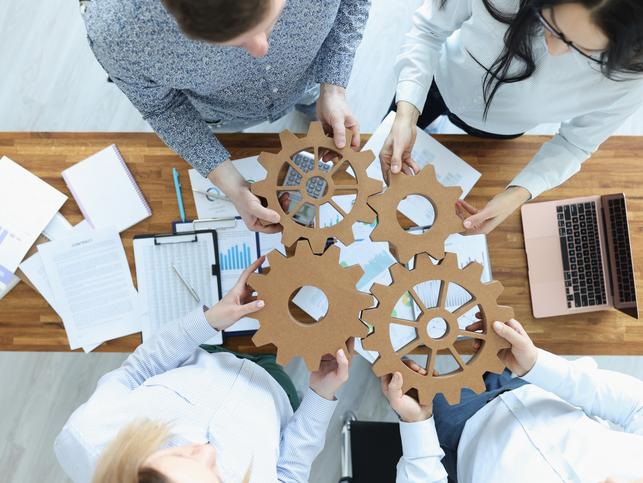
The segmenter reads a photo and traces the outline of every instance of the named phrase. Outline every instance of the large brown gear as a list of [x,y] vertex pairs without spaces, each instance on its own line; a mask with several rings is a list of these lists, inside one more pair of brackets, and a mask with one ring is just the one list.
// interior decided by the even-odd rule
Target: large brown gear
[[[382,193],[370,197],[368,203],[377,213],[377,225],[370,236],[372,241],[388,241],[391,246],[391,252],[400,263],[407,263],[414,254],[426,252],[436,259],[441,259],[444,255],[444,244],[447,237],[462,230],[462,220],[455,214],[455,204],[463,190],[458,187],[446,187],[437,181],[434,167],[428,163],[417,175],[413,176],[402,174],[390,175],[388,189]],[[435,216],[433,224],[428,230],[421,234],[414,234],[407,231],[401,226],[397,218],[397,210],[399,203],[410,195],[420,195],[430,200],[434,210]]]
[[[488,371],[500,373],[504,367],[497,355],[501,349],[509,347],[508,343],[493,331],[490,324],[495,321],[508,322],[514,315],[512,308],[498,305],[497,300],[503,289],[502,283],[495,281],[486,284],[480,281],[482,266],[474,261],[462,269],[458,268],[456,254],[446,253],[445,258],[435,265],[426,254],[416,255],[414,268],[410,270],[399,264],[391,267],[392,284],[388,286],[374,284],[371,291],[379,301],[378,307],[365,310],[361,319],[373,327],[373,332],[362,341],[364,348],[379,352],[379,357],[371,367],[376,375],[381,376],[398,371],[403,375],[403,393],[416,388],[420,404],[429,404],[437,393],[442,393],[451,405],[460,402],[460,389],[467,387],[479,393],[485,390],[483,374]],[[393,318],[392,314],[397,302],[405,293],[409,293],[422,312],[416,321]],[[425,307],[414,289],[416,285],[431,280],[442,280],[436,307]],[[421,375],[407,367],[402,360],[403,356],[423,345],[429,349],[426,375]],[[445,306],[449,282],[459,285],[471,295],[472,299],[451,313]],[[395,351],[389,335],[391,323],[415,328],[416,338]],[[482,314],[482,333],[470,332],[459,328],[457,319],[476,306]],[[440,350],[448,350],[460,367],[457,371],[437,376],[433,374],[436,356]],[[482,346],[466,363],[454,345],[459,336],[481,340]],[[435,318],[440,318],[447,322],[446,334],[439,338],[432,338],[428,331],[428,323]]]
[[[267,256],[270,270],[261,274],[255,273],[250,276],[248,283],[257,293],[257,297],[265,301],[265,307],[254,315],[262,325],[251,340],[258,346],[272,343],[277,346],[277,362],[285,366],[294,356],[301,356],[311,371],[317,370],[322,356],[335,353],[341,348],[346,349],[346,341],[351,337],[366,337],[369,328],[359,320],[359,316],[362,310],[373,305],[373,298],[369,295],[356,290],[355,286],[364,271],[357,265],[344,268],[339,263],[340,249],[336,246],[331,246],[321,255],[313,254],[307,241],[301,240],[296,245],[294,254],[286,258],[274,249]],[[289,304],[292,295],[302,286],[313,286],[323,291],[329,301],[327,314],[316,323],[306,324],[295,319],[290,313]]]
[[[305,137],[298,137],[287,130],[280,133],[282,150],[276,154],[261,152],[259,160],[268,173],[264,180],[252,184],[251,189],[253,193],[266,199],[267,207],[277,212],[281,218],[280,223],[283,227],[282,243],[287,247],[291,246],[299,239],[308,239],[314,253],[319,254],[323,252],[328,238],[337,238],[346,246],[354,241],[352,227],[355,222],[360,221],[370,223],[375,219],[375,214],[367,204],[367,199],[370,195],[380,192],[382,188],[381,182],[367,176],[366,170],[374,159],[372,151],[356,152],[348,146],[340,150],[334,143],[333,139],[325,135],[320,122],[310,123],[309,131]],[[293,214],[283,209],[279,201],[278,193],[298,191],[302,194],[302,203],[306,203],[315,207],[315,226],[309,227],[298,223],[293,218]],[[314,159],[319,160],[323,151],[336,153],[340,156],[333,161],[334,167],[327,173],[319,169],[318,163],[314,161],[313,170],[304,173],[291,159],[295,154],[311,150],[314,154]],[[318,226],[320,222],[320,206],[328,202],[344,219],[329,227]],[[328,184],[325,194],[319,199],[310,196],[306,189],[308,181],[317,177],[323,178]],[[280,176],[285,165],[289,165],[301,175],[300,184],[295,186],[280,186]],[[345,212],[332,198],[348,190],[357,192],[353,206],[349,212]],[[332,177],[347,164],[351,167],[355,177],[355,183],[339,184]],[[352,131],[346,130],[346,139],[352,139]]]

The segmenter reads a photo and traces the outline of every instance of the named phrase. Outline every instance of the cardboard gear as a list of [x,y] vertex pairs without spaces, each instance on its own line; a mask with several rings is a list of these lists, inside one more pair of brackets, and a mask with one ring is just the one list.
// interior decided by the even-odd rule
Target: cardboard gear
[[[371,151],[359,152],[352,150],[349,144],[343,149],[338,148],[331,137],[325,135],[321,123],[315,122],[310,124],[308,134],[299,138],[287,130],[279,134],[283,150],[276,154],[262,152],[259,157],[259,161],[268,173],[264,180],[252,184],[251,189],[253,193],[266,199],[267,207],[277,212],[281,218],[280,223],[283,227],[282,243],[287,247],[291,246],[299,239],[308,239],[314,253],[323,253],[328,238],[336,238],[346,245],[354,241],[352,226],[357,221],[372,223],[376,214],[367,206],[367,197],[382,190],[381,182],[367,176],[366,169],[374,159],[374,155]],[[299,191],[302,196],[302,202],[315,206],[315,227],[304,226],[296,222],[293,217],[297,210],[290,214],[283,209],[278,199],[278,192]],[[320,171],[317,161],[310,172],[304,173],[291,159],[295,154],[307,150],[313,150],[315,159],[320,160],[320,151],[326,150],[338,153],[340,157],[329,172]],[[320,206],[328,202],[344,218],[330,227],[320,227]],[[288,165],[301,174],[301,184],[294,186],[279,186],[279,177],[284,165]],[[321,177],[327,182],[327,190],[320,200],[309,196],[306,190],[307,183],[314,177]],[[342,190],[356,190],[356,198],[351,210],[347,213],[333,200],[333,196],[340,195]],[[355,176],[355,184],[336,182],[333,178],[340,168],[346,164],[350,166]],[[346,130],[346,139],[352,139],[352,131]]]
[[[389,175],[389,188],[384,192],[370,197],[368,203],[377,213],[378,222],[370,237],[372,241],[388,241],[391,246],[391,252],[400,263],[406,263],[416,254],[426,252],[436,259],[441,259],[444,255],[444,244],[447,237],[462,230],[462,220],[455,214],[455,204],[463,190],[458,187],[445,187],[437,180],[434,167],[428,163],[416,176],[409,176],[401,173]],[[400,224],[397,218],[397,209],[400,202],[409,195],[419,195],[429,199],[434,209],[435,217],[432,227],[422,234],[413,234],[406,231]]]
[[[350,337],[366,337],[369,328],[359,320],[360,311],[373,305],[373,298],[369,295],[356,290],[355,286],[364,271],[357,265],[344,268],[339,263],[340,249],[333,245],[321,256],[313,254],[307,241],[303,240],[297,243],[294,255],[287,258],[274,249],[267,256],[270,267],[268,274],[251,274],[248,283],[257,293],[257,297],[265,301],[265,307],[252,316],[260,321],[261,326],[252,339],[256,346],[272,343],[277,346],[277,363],[285,365],[296,356],[301,356],[311,371],[317,370],[322,356],[336,353],[340,348],[347,349],[346,342]],[[316,323],[306,324],[295,319],[290,313],[289,302],[295,291],[306,285],[322,289],[328,300],[328,310],[325,316]]]
[[[445,258],[435,266],[426,254],[416,255],[414,268],[410,270],[399,264],[391,266],[392,284],[388,286],[374,284],[371,290],[380,303],[377,307],[365,310],[361,319],[374,327],[374,331],[361,342],[366,349],[379,352],[379,357],[372,367],[375,374],[381,376],[398,371],[403,375],[403,393],[416,388],[420,404],[429,404],[437,393],[442,393],[450,404],[459,403],[461,388],[468,387],[479,393],[485,390],[483,374],[488,371],[499,373],[505,368],[497,356],[501,349],[509,347],[508,343],[494,332],[490,324],[496,321],[506,322],[513,318],[513,308],[497,305],[497,299],[503,289],[501,282],[484,283],[480,281],[482,266],[474,261],[462,269],[458,269],[457,256],[448,252]],[[399,299],[408,292],[423,313],[415,322],[395,318],[391,315]],[[406,366],[401,358],[422,345],[429,348],[427,375],[421,375]],[[431,280],[442,280],[436,307],[425,307],[414,289],[416,285]],[[449,282],[461,285],[473,298],[451,313],[445,307]],[[416,338],[396,351],[392,345],[389,333],[391,324],[398,324],[416,329]],[[470,332],[459,328],[457,319],[477,305],[482,315],[482,333]],[[448,350],[460,367],[457,371],[442,375],[433,376],[435,360],[439,350]],[[470,337],[481,341],[482,345],[468,362],[464,361],[454,345],[459,336]],[[428,323],[437,316],[447,321],[447,332],[440,338],[432,338],[428,332]]]

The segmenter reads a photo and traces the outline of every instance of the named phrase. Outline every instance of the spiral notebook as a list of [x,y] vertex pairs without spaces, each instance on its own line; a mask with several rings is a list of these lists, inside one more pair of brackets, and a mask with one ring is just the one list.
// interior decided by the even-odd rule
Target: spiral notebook
[[116,146],[112,144],[99,152],[63,171],[62,176],[85,218],[93,228],[97,229],[114,226],[121,232],[150,216],[151,212],[149,205]]

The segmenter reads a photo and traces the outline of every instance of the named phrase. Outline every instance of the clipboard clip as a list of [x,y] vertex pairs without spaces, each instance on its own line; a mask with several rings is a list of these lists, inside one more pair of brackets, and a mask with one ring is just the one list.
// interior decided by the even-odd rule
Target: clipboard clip
[[194,243],[198,242],[196,233],[188,233],[183,235],[180,234],[176,235],[162,235],[154,236],[154,243],[156,246],[161,245],[175,244],[184,243]]

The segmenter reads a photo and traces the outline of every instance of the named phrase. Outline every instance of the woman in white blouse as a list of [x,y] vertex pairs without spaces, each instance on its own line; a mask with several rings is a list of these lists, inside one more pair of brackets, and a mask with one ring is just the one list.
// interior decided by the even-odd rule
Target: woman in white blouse
[[383,172],[413,174],[419,167],[411,157],[416,124],[424,128],[440,115],[447,114],[452,122],[472,135],[496,138],[514,138],[541,123],[561,123],[559,132],[543,146],[507,187],[480,210],[460,201],[456,208],[469,233],[491,231],[524,202],[562,183],[580,170],[581,165],[641,104],[643,97],[643,2],[635,0],[426,0],[414,14],[414,24],[398,58],[397,117],[380,155]]
[[310,465],[323,446],[328,423],[337,404],[335,393],[348,379],[352,342],[348,342],[347,349],[324,357],[318,370],[310,375],[310,386],[296,412],[286,384],[269,369],[229,352],[210,353],[198,347],[218,332],[264,306],[262,301],[254,300],[246,283],[247,277],[263,263],[262,256],[243,273],[234,289],[209,310],[198,309],[181,320],[164,326],[160,332],[137,348],[119,368],[101,377],[91,398],[74,412],[55,441],[54,449],[61,466],[75,483],[182,483],[301,482],[308,481]]

